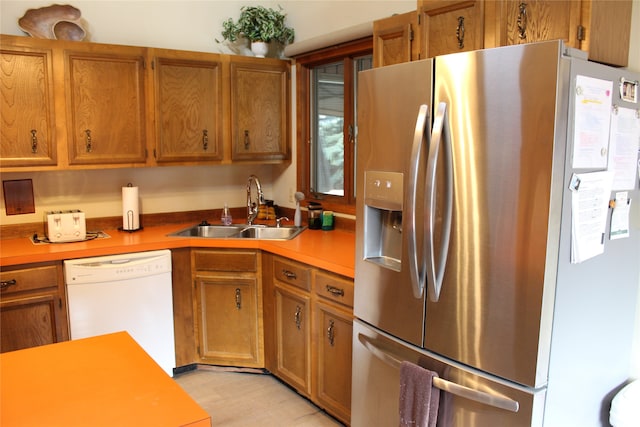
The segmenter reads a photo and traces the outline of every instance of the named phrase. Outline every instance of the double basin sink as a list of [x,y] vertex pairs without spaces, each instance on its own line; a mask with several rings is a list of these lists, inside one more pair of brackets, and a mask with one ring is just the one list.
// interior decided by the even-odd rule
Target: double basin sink
[[205,238],[238,239],[285,240],[289,240],[294,238],[307,228],[306,227],[284,226],[278,227],[274,227],[259,225],[233,224],[228,226],[222,225],[211,225],[205,222],[169,234],[169,236],[180,237]]

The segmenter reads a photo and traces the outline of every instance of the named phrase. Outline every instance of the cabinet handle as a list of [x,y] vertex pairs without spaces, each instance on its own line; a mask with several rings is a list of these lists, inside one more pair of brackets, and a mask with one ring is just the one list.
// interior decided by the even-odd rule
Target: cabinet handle
[[249,130],[244,130],[244,147],[245,149],[249,149],[250,148],[251,140],[250,142]]
[[236,288],[235,293],[235,299],[236,307],[237,309],[241,309],[242,298],[241,297],[241,290],[240,288]]
[[334,321],[332,320],[329,321],[329,326],[327,329],[327,337],[331,346],[334,346],[335,333],[334,330]]
[[86,152],[89,153],[92,151],[92,142],[91,131],[90,129],[86,129],[85,132],[85,136]]
[[519,6],[519,13],[517,18],[517,22],[519,37],[521,39],[526,39],[527,37],[526,33],[527,25],[527,12],[526,10],[527,4],[523,2]]
[[300,330],[301,328],[301,313],[302,309],[300,306],[296,306],[296,311],[294,315],[294,318],[297,329]]
[[297,275],[294,272],[284,269],[283,268],[282,272],[284,276],[288,279],[297,279]]
[[0,283],[0,290],[4,290],[10,287],[11,286],[15,286],[17,283],[18,282],[14,279],[10,279],[12,280],[2,281]]
[[31,132],[31,149],[33,154],[37,153],[37,147],[38,143],[37,138],[37,131],[34,129],[33,129],[29,132]]
[[458,20],[458,24],[456,30],[456,36],[458,43],[459,50],[464,48],[464,40],[465,32],[464,21],[464,17],[459,15]]
[[202,140],[203,150],[206,151],[208,150],[208,131],[209,130],[205,129],[201,132],[203,133]]
[[326,290],[334,296],[338,296],[343,297],[344,295],[344,290],[340,288],[335,287],[330,285],[326,285]]

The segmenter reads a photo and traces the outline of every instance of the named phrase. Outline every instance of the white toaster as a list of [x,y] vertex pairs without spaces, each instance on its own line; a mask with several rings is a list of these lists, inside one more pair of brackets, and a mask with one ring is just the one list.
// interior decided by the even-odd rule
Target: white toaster
[[79,210],[66,210],[64,211],[50,211],[45,213],[45,234],[50,242],[68,242],[81,241],[86,239],[86,227],[85,214]]

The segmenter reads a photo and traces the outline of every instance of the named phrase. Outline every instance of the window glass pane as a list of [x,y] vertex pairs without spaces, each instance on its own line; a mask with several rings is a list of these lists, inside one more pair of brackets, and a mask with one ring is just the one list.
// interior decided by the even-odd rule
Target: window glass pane
[[316,193],[344,196],[344,139],[343,135],[344,121],[344,66],[341,61],[314,67],[312,71],[312,113],[311,186]]

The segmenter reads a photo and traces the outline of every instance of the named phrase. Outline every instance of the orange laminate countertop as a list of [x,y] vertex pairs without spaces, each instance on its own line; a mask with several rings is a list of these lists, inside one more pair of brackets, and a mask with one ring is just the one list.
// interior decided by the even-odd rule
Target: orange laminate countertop
[[166,235],[194,224],[174,224],[147,228],[133,233],[114,230],[102,230],[111,237],[80,242],[45,244],[33,244],[29,238],[5,239],[0,241],[0,267],[4,266],[98,256],[163,249],[172,249],[192,247],[217,248],[255,248],[286,257],[349,277],[354,278],[355,248],[355,234],[338,230],[331,231],[313,230],[307,229],[295,238],[287,241],[232,239],[218,239],[171,237]]
[[210,416],[172,379],[153,360],[125,331],[95,337],[42,346],[0,354],[0,426],[23,426],[72,427],[77,426],[110,427],[115,426],[198,427],[211,426]]

